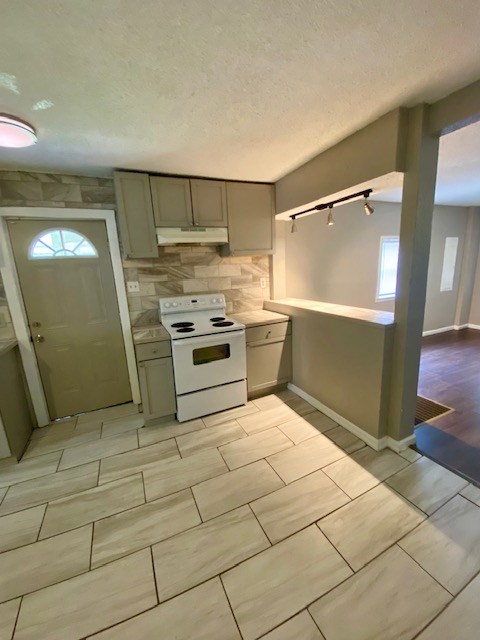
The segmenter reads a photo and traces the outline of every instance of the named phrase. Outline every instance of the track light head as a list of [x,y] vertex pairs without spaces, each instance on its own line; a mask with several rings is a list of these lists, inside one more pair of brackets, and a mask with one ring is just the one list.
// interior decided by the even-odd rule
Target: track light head
[[291,233],[295,233],[297,232],[297,228],[295,220],[295,218],[292,218],[292,222],[290,231]]
[[327,225],[330,226],[334,226],[335,223],[333,215],[333,205],[329,206],[329,210],[327,220]]
[[366,215],[369,216],[373,214],[374,213],[374,209],[368,201],[367,197],[366,199],[365,197],[364,210]]

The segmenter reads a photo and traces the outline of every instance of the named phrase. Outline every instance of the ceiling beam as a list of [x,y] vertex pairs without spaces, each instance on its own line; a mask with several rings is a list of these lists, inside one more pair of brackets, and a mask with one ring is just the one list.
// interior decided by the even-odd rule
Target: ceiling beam
[[399,108],[388,113],[346,138],[280,179],[275,183],[277,213],[284,212],[331,195],[389,173],[404,171],[406,130],[407,126],[407,109]]
[[429,112],[429,130],[431,134],[440,136],[459,129],[474,123],[480,121],[480,80],[479,80],[453,93],[430,105]]

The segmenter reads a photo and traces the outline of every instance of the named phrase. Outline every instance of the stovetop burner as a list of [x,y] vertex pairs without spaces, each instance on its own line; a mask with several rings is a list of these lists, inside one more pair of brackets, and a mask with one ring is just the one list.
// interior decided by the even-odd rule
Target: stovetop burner
[[212,294],[199,294],[192,296],[177,296],[170,298],[159,298],[159,313],[160,321],[171,337],[174,342],[193,341],[200,337],[246,330],[243,324],[229,317],[227,313],[225,297],[217,292]]

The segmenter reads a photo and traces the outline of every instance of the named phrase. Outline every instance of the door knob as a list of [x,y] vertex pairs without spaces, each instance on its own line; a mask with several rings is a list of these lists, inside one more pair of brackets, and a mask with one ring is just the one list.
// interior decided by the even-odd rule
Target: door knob
[[41,325],[41,323],[36,321],[35,321],[31,323],[34,328],[39,328]]
[[34,338],[34,340],[37,344],[38,343],[44,342],[45,339],[44,336],[40,335],[36,335]]

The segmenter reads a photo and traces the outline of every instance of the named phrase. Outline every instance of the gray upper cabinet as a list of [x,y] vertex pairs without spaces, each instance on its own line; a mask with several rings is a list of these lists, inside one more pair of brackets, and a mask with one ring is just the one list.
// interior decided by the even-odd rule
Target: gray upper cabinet
[[226,185],[224,181],[192,179],[190,181],[194,224],[198,226],[213,227],[226,227],[228,223],[227,208]]
[[150,182],[155,224],[158,227],[190,227],[193,223],[191,198],[190,187],[190,180],[187,178],[182,178],[155,176],[150,176]]
[[221,252],[238,255],[274,254],[274,186],[268,183],[226,182],[219,180],[186,178],[165,176],[150,176],[146,173],[116,171],[114,176],[120,232],[124,256],[131,258],[158,257],[157,239],[154,227],[228,227],[229,245],[223,247]]
[[270,184],[227,182],[227,191],[229,238],[229,250],[232,255],[274,254],[274,216],[275,212],[274,195],[274,187]]
[[130,258],[138,258],[157,257],[158,253],[149,177],[148,174],[142,173],[115,171],[114,176],[115,189],[117,204],[117,210],[123,254]]

